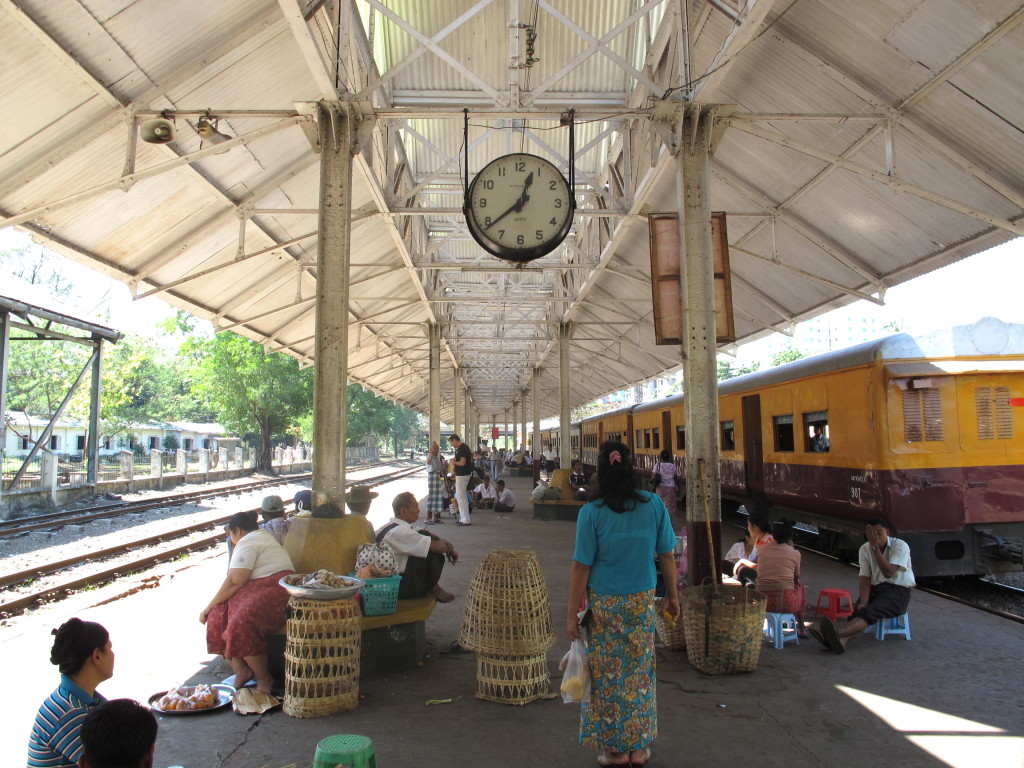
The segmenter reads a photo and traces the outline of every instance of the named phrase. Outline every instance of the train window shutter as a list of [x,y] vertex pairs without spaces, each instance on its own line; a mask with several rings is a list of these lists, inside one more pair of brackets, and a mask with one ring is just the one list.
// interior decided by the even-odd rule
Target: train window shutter
[[978,434],[978,438],[982,440],[999,439],[1011,439],[1013,435],[1012,413],[1009,401],[1010,397],[1009,387],[978,387],[975,392]]
[[942,441],[944,437],[941,404],[940,389],[933,387],[903,391],[903,409],[905,438],[907,442],[933,441]]

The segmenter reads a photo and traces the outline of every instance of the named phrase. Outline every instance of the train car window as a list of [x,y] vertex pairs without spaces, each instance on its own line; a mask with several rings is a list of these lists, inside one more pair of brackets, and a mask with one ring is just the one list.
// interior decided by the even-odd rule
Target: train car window
[[644,441],[642,445],[644,449],[650,449],[652,444],[651,435],[651,429],[643,429],[643,435]]
[[804,432],[804,448],[805,452],[825,453],[830,451],[830,435],[827,411],[816,411],[803,414]]
[[1012,412],[1010,404],[1010,387],[978,387],[975,392],[978,432],[979,440],[1002,439],[1011,439],[1014,433]]
[[944,434],[941,407],[940,389],[934,387],[903,390],[904,435],[906,442],[939,441],[944,440]]
[[685,427],[681,426],[676,426],[676,451],[685,451],[686,447],[685,440]]
[[733,420],[729,420],[720,422],[720,438],[721,450],[726,451],[735,451],[735,432]]
[[636,440],[635,444],[638,448],[643,446],[643,431],[640,429],[636,429]]
[[776,452],[791,452],[795,451],[795,446],[793,424],[793,417],[790,413],[789,415],[775,416],[773,418],[775,445]]
[[660,428],[654,428],[652,431],[652,437],[653,441],[652,448],[655,450],[660,450]]

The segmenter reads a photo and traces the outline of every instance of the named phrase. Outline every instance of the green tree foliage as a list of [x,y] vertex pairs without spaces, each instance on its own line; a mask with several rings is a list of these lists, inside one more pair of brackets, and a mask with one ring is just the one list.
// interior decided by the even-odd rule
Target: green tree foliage
[[419,418],[416,412],[380,397],[356,383],[350,383],[347,388],[347,445],[375,444],[387,451],[393,450],[394,446],[393,432],[397,433],[397,438],[400,448],[417,435]]
[[300,370],[297,361],[280,353],[266,354],[259,344],[231,332],[224,332],[210,339],[191,338],[184,346],[183,352],[194,361],[192,388],[194,394],[212,406],[224,428],[243,434],[258,434],[257,467],[265,471],[271,470],[272,438],[283,436],[299,417],[312,409],[313,380],[310,369]]
[[772,366],[775,367],[807,357],[805,353],[793,348],[789,348],[772,356]]
[[718,360],[717,365],[717,379],[719,382],[723,381],[757,371],[760,367],[760,363],[756,362],[743,365],[736,365],[729,361]]

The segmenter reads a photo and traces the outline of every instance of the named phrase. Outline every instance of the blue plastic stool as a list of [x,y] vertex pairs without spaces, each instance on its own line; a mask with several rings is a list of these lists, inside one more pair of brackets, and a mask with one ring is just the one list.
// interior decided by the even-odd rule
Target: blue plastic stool
[[312,768],[376,768],[375,752],[372,740],[368,737],[349,734],[328,736],[318,743]]
[[782,649],[785,642],[794,642],[799,645],[798,627],[796,618],[793,613],[778,613],[766,612],[765,617],[764,634],[771,641],[776,649]]
[[877,640],[884,640],[887,635],[903,635],[908,641],[911,640],[909,617],[909,613],[905,613],[898,617],[888,618],[879,620],[873,627],[866,627],[865,633],[874,631]]

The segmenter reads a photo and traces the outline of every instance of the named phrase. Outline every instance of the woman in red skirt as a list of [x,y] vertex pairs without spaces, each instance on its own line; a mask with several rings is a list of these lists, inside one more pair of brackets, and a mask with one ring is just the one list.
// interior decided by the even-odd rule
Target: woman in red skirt
[[793,528],[788,522],[778,522],[770,524],[773,541],[765,544],[758,550],[756,589],[768,597],[766,611],[774,613],[793,613],[797,622],[798,636],[803,638],[808,636],[804,627],[805,588],[800,581],[801,554],[791,543]]
[[239,512],[230,518],[225,528],[234,546],[227,577],[209,604],[200,614],[200,622],[207,626],[207,651],[221,654],[229,661],[235,674],[235,687],[240,688],[251,680],[256,679],[258,691],[270,693],[272,680],[267,667],[265,635],[283,626],[289,595],[279,583],[280,578],[294,572],[290,557],[281,545],[268,533],[258,528],[255,516]]

